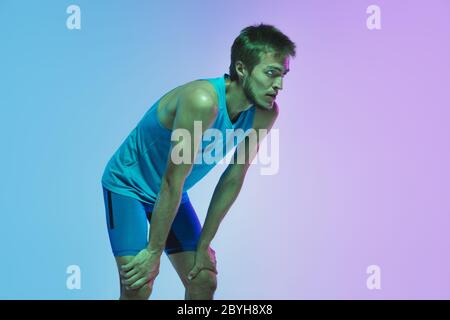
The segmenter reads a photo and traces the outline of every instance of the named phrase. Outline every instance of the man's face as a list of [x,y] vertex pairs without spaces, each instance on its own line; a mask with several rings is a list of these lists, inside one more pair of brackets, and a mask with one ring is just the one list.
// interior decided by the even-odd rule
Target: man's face
[[282,80],[284,76],[289,70],[289,56],[281,56],[272,52],[263,54],[263,55],[259,64],[255,66],[250,75],[243,78],[243,87],[244,93],[249,101],[251,103],[263,109],[271,109],[279,90],[282,90]]

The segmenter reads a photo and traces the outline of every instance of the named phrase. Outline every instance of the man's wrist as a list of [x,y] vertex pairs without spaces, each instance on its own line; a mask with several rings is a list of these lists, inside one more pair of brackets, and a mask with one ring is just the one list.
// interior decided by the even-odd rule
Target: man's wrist
[[198,243],[197,248],[198,251],[205,250],[207,250],[209,248],[210,244],[211,243],[207,242],[202,241]]
[[152,247],[148,246],[147,249],[150,254],[155,255],[162,255],[163,249],[162,247]]

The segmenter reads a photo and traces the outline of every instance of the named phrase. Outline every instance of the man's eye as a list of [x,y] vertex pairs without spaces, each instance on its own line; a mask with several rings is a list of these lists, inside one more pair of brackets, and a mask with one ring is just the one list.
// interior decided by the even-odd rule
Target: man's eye
[[268,70],[266,73],[270,76],[272,77],[275,76],[275,72],[272,70]]

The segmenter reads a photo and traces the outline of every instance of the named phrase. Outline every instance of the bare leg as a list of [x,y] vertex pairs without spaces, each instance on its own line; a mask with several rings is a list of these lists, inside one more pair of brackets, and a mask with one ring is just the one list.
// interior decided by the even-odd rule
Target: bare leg
[[212,300],[214,296],[214,293],[217,287],[217,278],[214,272],[207,270],[202,270],[193,280],[188,281],[187,276],[193,267],[195,262],[195,251],[187,251],[183,252],[168,255],[169,259],[177,272],[185,288],[185,300]]
[[[152,290],[153,286],[153,282],[146,284],[140,288],[136,290],[127,290],[124,285],[120,282],[120,300],[146,300],[150,297]],[[124,256],[120,257],[115,257],[119,273],[119,277],[120,281],[122,280],[122,276],[120,274],[120,267],[126,264],[132,260],[135,256]]]

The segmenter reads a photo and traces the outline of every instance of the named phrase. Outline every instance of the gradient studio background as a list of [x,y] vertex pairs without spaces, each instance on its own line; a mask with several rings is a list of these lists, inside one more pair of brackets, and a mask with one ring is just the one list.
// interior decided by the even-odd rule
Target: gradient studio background
[[[261,176],[257,165],[250,170],[240,196],[225,219],[213,244],[217,254],[219,273],[218,299],[349,299],[450,298],[450,234],[450,177],[449,124],[450,26],[448,1],[205,1],[32,1],[0,0],[0,115],[1,123],[0,244],[2,253],[0,299],[115,299],[119,296],[118,276],[107,236],[100,180],[105,163],[155,100],[173,87],[197,78],[219,76],[228,70],[231,43],[244,26],[261,22],[275,24],[298,44],[298,56],[292,62],[279,102],[281,113],[275,127],[280,130],[280,170],[276,176]],[[184,289],[165,255],[152,299],[184,299]],[[215,185],[223,167],[219,167],[189,193],[202,222]],[[66,267],[75,264],[81,267],[81,290],[66,289]],[[73,3],[81,7],[81,30],[66,29],[67,7]],[[366,8],[373,3],[381,8],[381,30],[368,30]],[[381,267],[381,290],[369,290],[366,285],[368,265]]]

